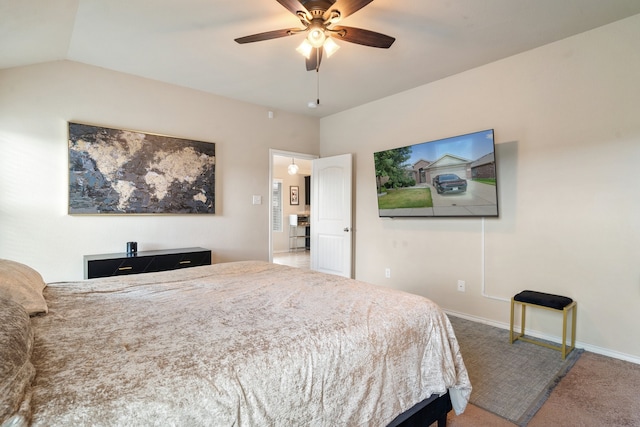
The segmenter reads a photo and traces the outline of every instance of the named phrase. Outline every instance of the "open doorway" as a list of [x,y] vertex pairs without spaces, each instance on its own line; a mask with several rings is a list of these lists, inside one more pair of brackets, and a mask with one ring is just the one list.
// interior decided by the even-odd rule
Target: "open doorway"
[[[270,154],[270,170],[269,249],[269,256],[271,262],[303,268],[310,268],[310,235],[311,191],[310,178],[312,171],[312,160],[318,157],[314,155],[276,150],[271,149]],[[289,171],[291,165],[296,165],[290,169],[298,169],[294,171]]]

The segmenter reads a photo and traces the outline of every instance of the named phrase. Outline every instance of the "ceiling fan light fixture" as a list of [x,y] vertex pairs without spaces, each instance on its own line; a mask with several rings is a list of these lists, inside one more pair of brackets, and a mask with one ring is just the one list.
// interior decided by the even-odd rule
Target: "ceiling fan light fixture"
[[319,48],[322,47],[326,39],[327,38],[323,26],[316,23],[312,23],[309,28],[309,32],[307,38],[308,42],[315,48]]
[[340,47],[331,37],[327,38],[323,45],[327,58],[331,57]]
[[306,58],[309,59],[312,51],[313,50],[313,46],[309,43],[307,39],[305,38],[301,44],[295,49]]

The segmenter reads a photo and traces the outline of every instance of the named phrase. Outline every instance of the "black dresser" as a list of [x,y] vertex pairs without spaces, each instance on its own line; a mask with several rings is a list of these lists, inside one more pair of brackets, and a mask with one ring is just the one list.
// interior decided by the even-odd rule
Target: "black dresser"
[[211,264],[211,250],[197,247],[179,249],[148,251],[138,252],[134,254],[121,253],[88,255],[84,256],[84,279],[153,272],[171,270]]

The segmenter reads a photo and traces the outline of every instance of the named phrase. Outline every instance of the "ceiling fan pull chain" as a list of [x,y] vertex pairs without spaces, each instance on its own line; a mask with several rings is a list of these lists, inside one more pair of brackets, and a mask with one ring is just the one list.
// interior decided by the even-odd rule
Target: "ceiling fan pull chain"
[[319,67],[316,68],[317,80],[317,98],[316,105],[320,105],[319,95],[320,89],[320,82],[319,71]]

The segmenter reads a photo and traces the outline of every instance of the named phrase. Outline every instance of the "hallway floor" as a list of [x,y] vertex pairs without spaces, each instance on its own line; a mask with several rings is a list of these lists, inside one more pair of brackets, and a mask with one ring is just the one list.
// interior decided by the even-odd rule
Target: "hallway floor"
[[303,251],[288,252],[276,253],[273,254],[273,263],[277,264],[286,265],[299,268],[308,269],[310,268],[310,251]]

